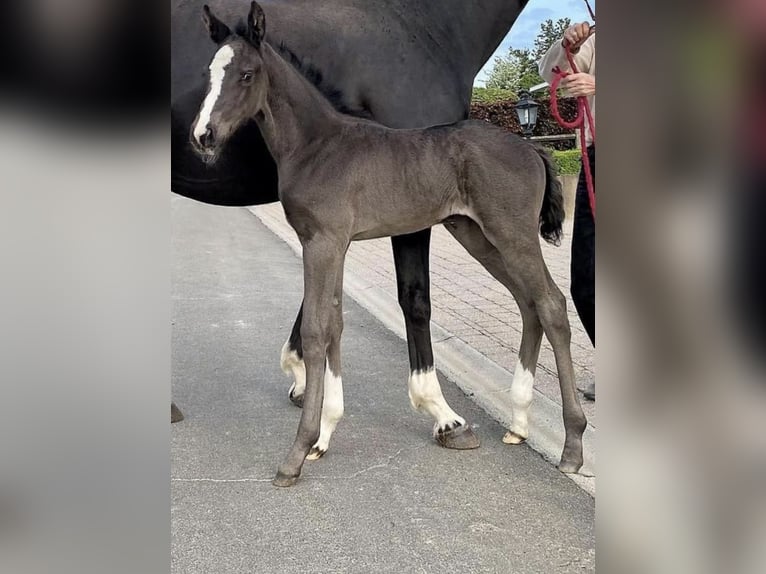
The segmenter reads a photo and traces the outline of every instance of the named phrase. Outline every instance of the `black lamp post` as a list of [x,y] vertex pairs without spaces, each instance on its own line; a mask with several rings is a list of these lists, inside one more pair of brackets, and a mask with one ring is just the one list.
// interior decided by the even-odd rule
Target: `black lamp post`
[[522,90],[519,94],[519,99],[515,106],[519,121],[521,127],[525,138],[529,138],[533,132],[537,121],[539,104],[531,98],[530,93],[526,90]]

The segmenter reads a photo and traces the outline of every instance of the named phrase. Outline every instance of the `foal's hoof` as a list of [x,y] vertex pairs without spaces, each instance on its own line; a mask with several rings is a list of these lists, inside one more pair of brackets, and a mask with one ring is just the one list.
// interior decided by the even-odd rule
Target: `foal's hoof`
[[527,438],[520,435],[509,430],[502,439],[502,442],[506,444],[516,445],[524,443]]
[[575,474],[579,471],[582,466],[583,462],[569,461],[565,461],[563,460],[559,463],[558,468],[562,473],[569,474]]
[[178,407],[173,403],[171,403],[171,423],[181,422],[184,418],[184,416]]
[[435,439],[442,447],[457,450],[465,450],[476,449],[481,445],[478,437],[474,432],[470,424],[466,423],[453,428],[439,429],[435,432]]
[[295,484],[295,483],[300,475],[290,475],[283,473],[280,469],[276,475],[272,482],[273,485],[279,487],[289,487]]
[[322,449],[314,445],[306,457],[306,460],[314,461],[320,459],[326,453],[326,449]]
[[294,382],[288,393],[289,399],[296,407],[302,408],[303,406],[304,394],[296,395],[295,392],[295,384]]

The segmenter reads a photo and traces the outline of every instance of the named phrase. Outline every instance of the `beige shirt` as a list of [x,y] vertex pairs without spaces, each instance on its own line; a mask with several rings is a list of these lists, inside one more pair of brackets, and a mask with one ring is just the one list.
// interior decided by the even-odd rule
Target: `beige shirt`
[[[552,69],[558,66],[564,71],[571,71],[562,43],[559,41],[554,43],[538,64],[539,74],[550,84],[553,80],[554,76]],[[572,55],[579,72],[583,72],[595,76],[595,32],[583,43],[577,52]],[[587,97],[592,113],[595,127],[595,95]],[[589,146],[593,141],[593,137],[591,133],[586,119],[586,140]]]

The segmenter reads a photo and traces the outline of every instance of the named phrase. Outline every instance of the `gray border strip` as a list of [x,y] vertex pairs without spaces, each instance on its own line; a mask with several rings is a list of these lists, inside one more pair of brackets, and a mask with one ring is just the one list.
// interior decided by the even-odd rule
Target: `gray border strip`
[[[432,321],[431,328],[436,367],[456,383],[461,390],[495,419],[508,429],[511,420],[510,385],[512,374],[483,355]],[[529,446],[553,464],[557,464],[564,444],[564,432],[561,406],[535,389],[529,420]],[[406,335],[402,315],[397,301],[381,288],[352,273],[346,273],[344,280],[344,291],[399,337],[405,339]],[[584,465],[579,474],[568,476],[585,491],[595,497],[595,429],[589,422],[583,438],[584,452]],[[257,212],[250,210],[258,219],[277,236],[281,238],[279,232],[258,216]]]

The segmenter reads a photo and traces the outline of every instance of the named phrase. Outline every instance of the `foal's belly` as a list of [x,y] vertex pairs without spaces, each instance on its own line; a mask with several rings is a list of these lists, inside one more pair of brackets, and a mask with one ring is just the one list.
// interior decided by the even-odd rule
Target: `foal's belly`
[[398,204],[395,209],[387,209],[385,205],[376,210],[365,209],[363,213],[357,214],[351,237],[352,241],[362,240],[402,235],[413,233],[429,228],[442,222],[449,217],[455,215],[465,215],[469,213],[468,207],[453,200],[442,204],[425,207],[422,202],[416,202],[418,205]]

